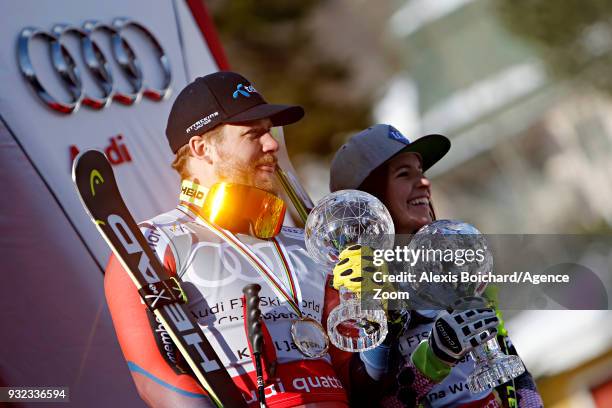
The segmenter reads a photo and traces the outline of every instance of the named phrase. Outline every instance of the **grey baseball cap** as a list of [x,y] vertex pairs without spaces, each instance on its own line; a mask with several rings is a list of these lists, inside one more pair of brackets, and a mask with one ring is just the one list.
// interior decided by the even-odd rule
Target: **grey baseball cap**
[[444,136],[436,134],[427,135],[415,140],[411,141],[391,125],[383,124],[378,124],[364,130],[353,136],[337,151],[331,163],[330,176],[330,192],[346,189],[357,189],[368,176],[377,168],[391,158],[400,153],[407,152],[415,152],[421,156],[423,169],[425,171],[438,161],[449,151],[451,144],[449,139]]

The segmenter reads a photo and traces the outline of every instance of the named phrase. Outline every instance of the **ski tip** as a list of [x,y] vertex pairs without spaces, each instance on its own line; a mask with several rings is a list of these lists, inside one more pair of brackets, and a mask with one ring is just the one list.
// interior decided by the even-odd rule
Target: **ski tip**
[[73,182],[77,183],[77,177],[78,171],[80,164],[90,160],[97,155],[102,157],[96,157],[94,161],[103,160],[108,161],[105,155],[102,151],[94,149],[90,149],[79,153],[77,155],[74,159],[72,165],[72,176]]
[[72,176],[75,188],[80,199],[87,212],[91,215],[89,208],[89,202],[96,194],[100,188],[105,182],[114,183],[115,181],[111,165],[104,153],[98,150],[91,149],[78,154],[73,161]]

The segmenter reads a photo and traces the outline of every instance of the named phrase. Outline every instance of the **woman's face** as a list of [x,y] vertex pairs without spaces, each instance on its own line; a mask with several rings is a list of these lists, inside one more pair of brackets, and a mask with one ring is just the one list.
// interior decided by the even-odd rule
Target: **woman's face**
[[414,233],[423,226],[433,222],[429,204],[431,195],[430,187],[431,183],[423,174],[420,155],[406,151],[394,157],[387,163],[385,197],[384,203],[392,216],[397,234],[405,234]]

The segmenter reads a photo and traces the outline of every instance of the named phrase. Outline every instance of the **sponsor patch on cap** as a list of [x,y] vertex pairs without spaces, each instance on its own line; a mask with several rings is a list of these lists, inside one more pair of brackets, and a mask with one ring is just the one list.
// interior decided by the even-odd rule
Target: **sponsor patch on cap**
[[388,136],[389,138],[397,141],[404,144],[407,144],[411,143],[409,139],[402,134],[398,130],[391,126],[389,126],[389,131]]
[[186,133],[188,134],[199,129],[204,126],[210,124],[213,119],[219,116],[218,110],[200,119],[192,124],[186,129]]
[[237,99],[241,96],[249,98],[251,93],[257,93],[257,91],[253,86],[249,84],[245,86],[241,83],[239,84],[238,84],[235,91],[234,91],[232,95],[233,99]]

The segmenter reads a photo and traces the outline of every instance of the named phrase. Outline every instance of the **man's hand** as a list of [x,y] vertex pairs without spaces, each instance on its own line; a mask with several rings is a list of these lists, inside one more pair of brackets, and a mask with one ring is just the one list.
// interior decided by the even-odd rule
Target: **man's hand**
[[493,308],[480,308],[463,311],[459,310],[449,313],[446,311],[442,311],[434,323],[429,339],[429,346],[436,357],[450,365],[455,365],[467,352],[490,339],[496,336],[497,332],[496,326],[500,323]]
[[[367,246],[362,245],[352,245],[342,251],[339,256],[339,260],[333,270],[333,287],[338,290],[343,286],[352,292],[360,295],[362,291],[362,284],[366,278],[372,280],[366,287],[371,289],[376,288],[380,288],[386,292],[393,292],[396,288],[384,278],[389,274],[386,262],[379,266],[374,265],[373,249]],[[383,273],[375,280],[373,275],[377,272]],[[386,299],[383,304],[386,309]]]
[[339,256],[339,261],[333,269],[333,287],[338,290],[342,286],[355,293],[361,294],[361,284],[363,280],[362,272],[362,268],[369,267],[374,267],[372,253],[372,249],[368,247],[363,247],[360,245],[352,245],[342,251]]
[[[362,284],[365,279],[372,279],[374,271],[381,271],[384,276],[388,275],[388,270],[386,262],[379,266],[374,266],[373,249],[367,246],[353,245],[340,252],[339,261],[336,265],[333,271],[333,287],[339,290],[342,285],[352,292],[360,295],[362,291]],[[387,337],[388,341],[396,339],[403,331],[409,320],[410,316],[409,312],[404,309],[400,309],[388,310],[389,301],[385,298],[382,302],[383,308],[387,311],[389,335]],[[366,287],[373,288],[380,288],[386,292],[392,292],[396,290],[391,283],[385,281],[384,283],[372,280],[372,284]],[[365,270],[366,276],[362,276]]]

